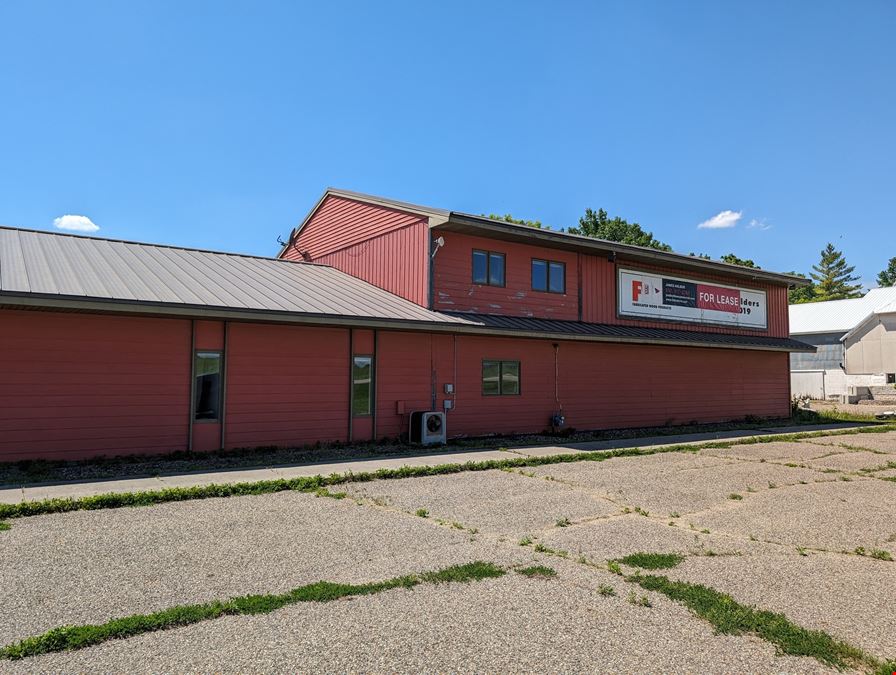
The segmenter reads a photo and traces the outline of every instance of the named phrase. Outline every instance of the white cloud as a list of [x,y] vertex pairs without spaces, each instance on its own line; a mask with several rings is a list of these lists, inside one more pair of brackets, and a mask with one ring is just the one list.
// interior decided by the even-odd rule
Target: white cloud
[[87,217],[82,215],[64,215],[54,219],[53,224],[59,229],[82,232],[97,232],[100,228]]
[[748,223],[748,228],[753,229],[758,229],[763,231],[771,229],[772,225],[765,222],[765,218],[759,219],[754,218]]
[[733,228],[742,217],[742,211],[724,210],[709,219],[698,224],[698,229],[718,229]]

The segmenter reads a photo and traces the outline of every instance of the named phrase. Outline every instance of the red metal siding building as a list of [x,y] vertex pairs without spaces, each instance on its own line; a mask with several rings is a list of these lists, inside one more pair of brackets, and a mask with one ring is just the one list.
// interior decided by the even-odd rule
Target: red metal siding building
[[[575,429],[593,429],[727,420],[746,416],[781,417],[789,414],[789,351],[811,349],[788,338],[786,291],[791,277],[618,244],[529,229],[497,221],[329,189],[275,259],[0,228],[0,461],[266,446],[296,446],[322,441],[358,441],[406,435],[412,410],[447,410],[448,436],[541,431],[559,411]],[[623,267],[687,290],[726,287],[748,294],[763,291],[767,318],[761,328],[696,321],[647,320],[623,315],[618,274]],[[494,265],[482,284],[478,264]]]

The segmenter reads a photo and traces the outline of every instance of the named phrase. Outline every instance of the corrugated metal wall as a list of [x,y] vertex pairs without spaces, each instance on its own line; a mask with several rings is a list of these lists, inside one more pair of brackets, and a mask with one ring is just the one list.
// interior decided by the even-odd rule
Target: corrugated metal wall
[[312,262],[327,264],[425,307],[428,299],[428,221],[425,217],[329,195],[299,233],[294,245],[285,251],[282,257],[292,260],[303,260],[299,251],[307,252]]

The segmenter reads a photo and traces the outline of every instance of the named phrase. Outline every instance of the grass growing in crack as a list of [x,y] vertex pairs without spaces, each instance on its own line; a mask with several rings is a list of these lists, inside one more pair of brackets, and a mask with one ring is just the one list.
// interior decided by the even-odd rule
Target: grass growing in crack
[[728,499],[731,500],[742,500],[743,496],[739,494],[735,493],[732,493],[728,495]]
[[0,658],[13,660],[53,652],[80,649],[103,642],[205,621],[228,615],[269,613],[285,606],[302,602],[327,602],[350,596],[368,595],[396,588],[412,588],[422,583],[468,582],[504,576],[505,570],[491,563],[479,561],[458,565],[431,572],[397,577],[385,581],[362,584],[341,584],[323,581],[302,586],[282,594],[250,595],[200,604],[178,606],[150,614],[135,615],[110,620],[102,624],[57,627],[47,632],[0,648]]
[[[705,448],[726,448],[735,445],[793,441],[824,436],[834,436],[861,433],[884,433],[896,429],[892,424],[843,430],[758,436],[732,441],[677,445],[653,448],[625,448],[603,451],[587,451],[547,456],[531,456],[428,466],[411,466],[367,472],[339,474],[225,484],[213,484],[181,488],[169,488],[136,492],[109,493],[79,498],[57,498],[0,505],[0,520],[5,519],[71,511],[147,506],[170,502],[237,496],[260,495],[286,491],[314,492],[319,488],[354,482],[364,482],[451,474],[469,471],[483,471],[508,468],[512,469],[588,461],[603,461],[615,458],[642,456],[674,452],[696,452]],[[647,511],[635,509],[643,515],[648,515]],[[896,477],[888,477],[884,480],[896,481]]]
[[703,585],[671,580],[663,576],[647,576],[635,575],[627,578],[646,590],[659,592],[686,606],[697,615],[711,623],[718,632],[731,635],[754,634],[775,645],[784,653],[799,656],[808,656],[838,668],[864,666],[879,667],[879,662],[862,651],[821,631],[805,629],[791,622],[783,615],[740,604],[730,596]]
[[618,575],[622,575],[624,574],[620,565],[617,561],[611,560],[607,562],[607,568],[610,572]]
[[636,606],[646,607],[650,607],[652,606],[649,600],[649,598],[645,595],[638,596],[634,591],[630,591],[627,598],[629,603]]
[[571,521],[566,517],[562,517],[556,521],[556,526],[559,527],[568,527],[571,523]]
[[520,539],[518,543],[520,547],[521,546],[528,546],[532,544],[533,542],[532,538],[529,536],[524,536],[524,537]]
[[314,492],[315,496],[320,497],[326,497],[334,499],[339,500],[343,499],[347,497],[347,492],[333,492],[329,490],[325,487],[318,487]]
[[659,553],[637,552],[617,559],[617,561],[629,566],[645,569],[666,569],[674,567],[681,563],[684,559],[683,555],[672,553]]
[[428,510],[424,508],[420,508],[416,510],[415,515],[422,518],[426,518],[430,515],[429,514]]
[[615,588],[607,584],[600,584],[597,589],[597,591],[600,595],[608,597],[617,595],[616,594]]
[[864,548],[866,547],[859,546],[854,549],[854,554],[861,556],[867,556],[877,560],[888,561],[893,561],[893,557],[888,551],[879,549],[872,549],[869,551]]
[[540,565],[535,565],[517,569],[516,572],[522,575],[532,578],[541,578],[545,579],[557,576],[557,572],[553,569],[549,567]]

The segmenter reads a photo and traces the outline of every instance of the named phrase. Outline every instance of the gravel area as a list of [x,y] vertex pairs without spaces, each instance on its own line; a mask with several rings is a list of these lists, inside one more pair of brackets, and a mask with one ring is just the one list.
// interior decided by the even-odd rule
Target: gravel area
[[599,563],[637,552],[672,552],[690,555],[704,555],[709,551],[722,556],[735,555],[769,546],[738,536],[729,536],[712,533],[706,534],[697,529],[692,529],[686,517],[664,521],[635,514],[592,522],[542,533],[537,539],[549,547],[566,551],[574,557],[583,555],[591,561]]
[[620,507],[607,500],[559,482],[546,481],[507,471],[494,470],[409,479],[348,484],[344,488],[350,495],[378,501],[412,513],[421,508],[427,509],[431,518],[451,521],[486,532],[514,537],[556,526],[557,521],[565,517],[573,521],[621,513]]
[[[525,472],[493,471],[345,484],[330,490],[349,493],[344,500],[297,493],[180,502],[142,508],[74,512],[13,520],[11,530],[0,533],[0,646],[63,624],[79,624],[249,593],[279,592],[318,580],[366,582],[478,560],[511,566],[536,562],[558,570],[556,579],[530,579],[511,571],[503,578],[466,584],[427,585],[323,604],[303,603],[266,615],[231,617],[19,662],[0,661],[0,672],[432,672],[463,671],[640,672],[646,666],[666,672],[828,672],[815,660],[780,656],[759,637],[716,635],[709,624],[660,594],[649,594],[652,607],[635,606],[626,599],[633,587],[611,573],[575,562],[580,554],[597,563],[636,552],[681,552],[688,557],[679,567],[658,572],[728,592],[741,602],[781,612],[804,627],[823,629],[881,657],[896,657],[896,628],[888,608],[896,605],[896,563],[839,552],[886,550],[896,557],[896,482],[824,472],[824,468],[886,464],[889,455],[840,447],[841,441],[881,451],[896,435],[861,434],[793,443],[768,443],[695,453],[672,453],[526,468]],[[553,549],[569,551],[568,560],[517,544],[524,534]],[[614,586],[617,596],[599,595],[599,584]],[[787,467],[786,462],[813,463],[815,468]],[[801,555],[797,547],[830,550]],[[650,514],[623,512],[636,506]]]
[[896,454],[896,431],[883,433],[868,433],[828,436],[813,438],[812,443],[828,445],[847,445],[890,454]]
[[519,554],[513,550],[496,550],[493,544],[471,542],[469,534],[414,517],[402,517],[374,507],[358,505],[351,499],[338,500],[298,493],[281,493],[272,495],[203,500],[140,508],[76,512],[14,520],[12,529],[0,534],[0,645],[66,623],[100,622],[119,616],[249,593],[279,592],[319,580],[364,582],[481,559],[502,559]]
[[829,445],[805,441],[803,442],[774,442],[738,445],[727,448],[708,448],[700,451],[700,455],[705,455],[723,458],[801,463],[837,452],[849,452],[844,448],[836,448]]
[[870,478],[856,478],[847,482],[840,481],[793,486],[752,494],[729,509],[696,514],[692,519],[698,527],[745,536],[754,535],[760,539],[797,546],[827,549],[835,551],[852,551],[859,546],[888,550],[896,557],[896,543],[887,540],[896,530],[896,483]]
[[896,633],[892,613],[886,609],[896,606],[896,564],[863,557],[838,554],[815,553],[805,556],[764,551],[762,555],[748,554],[732,558],[692,557],[667,573],[669,577],[708,585],[731,595],[741,603],[761,606],[765,609],[784,613],[793,621],[805,627],[826,631],[875,654],[896,655]]
[[[110,643],[69,654],[54,654],[8,665],[10,673],[98,672],[145,671],[149,663],[155,672],[407,672],[643,672],[646,664],[668,673],[719,672],[831,672],[812,659],[776,656],[774,647],[755,638],[716,635],[710,626],[663,596],[652,594],[652,607],[639,607],[626,602],[628,586],[609,574],[591,571],[563,561],[546,561],[560,573],[551,580],[529,579],[513,573],[499,579],[461,585],[428,586],[326,604],[306,604],[289,607],[267,616],[236,617]],[[618,596],[608,598],[595,592],[599,582],[616,586]]]
[[869,451],[847,451],[842,453],[831,455],[821,458],[808,461],[805,463],[813,468],[826,469],[834,469],[847,472],[864,471],[870,471],[887,468],[887,463],[892,462],[896,467],[896,458]]
[[669,453],[640,457],[617,458],[597,463],[592,462],[544,466],[533,470],[537,475],[565,481],[633,508],[638,507],[651,513],[665,515],[675,511],[683,515],[715,507],[724,509],[730,494],[745,494],[749,488],[759,490],[767,488],[769,484],[782,485],[794,484],[800,481],[829,480],[833,479],[810,469],[792,468],[778,465],[722,459],[685,453]]

